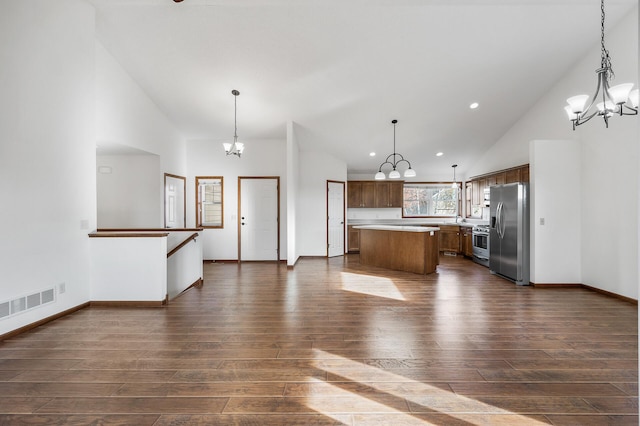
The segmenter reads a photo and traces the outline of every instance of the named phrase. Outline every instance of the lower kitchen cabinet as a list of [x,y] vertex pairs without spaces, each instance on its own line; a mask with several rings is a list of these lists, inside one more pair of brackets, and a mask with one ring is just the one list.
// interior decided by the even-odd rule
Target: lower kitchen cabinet
[[473,245],[472,228],[465,226],[461,228],[462,240],[462,252],[464,256],[469,257],[473,257]]
[[348,240],[347,249],[349,253],[355,253],[360,251],[360,230],[356,229],[352,226],[348,226]]
[[439,225],[440,230],[439,235],[439,251],[460,253],[461,249],[460,226],[448,225]]

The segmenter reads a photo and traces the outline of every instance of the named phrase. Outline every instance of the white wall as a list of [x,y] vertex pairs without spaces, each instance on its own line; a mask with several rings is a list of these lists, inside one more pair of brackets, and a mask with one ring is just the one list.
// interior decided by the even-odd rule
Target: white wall
[[[347,182],[347,167],[345,162],[326,153],[315,151],[300,151],[300,188],[298,192],[298,214],[299,254],[303,256],[327,256],[327,180]],[[345,198],[346,196],[346,184],[345,186]]]
[[[560,80],[486,153],[470,171],[469,175],[475,175],[529,162],[529,142],[536,140],[572,140],[580,142],[580,157],[566,159],[568,170],[576,170],[572,162],[580,163],[580,203],[565,213],[581,222],[581,273],[582,283],[628,297],[638,299],[638,260],[637,221],[633,219],[638,216],[638,117],[615,117],[611,119],[609,129],[605,129],[602,119],[596,118],[573,131],[563,109],[567,97],[584,92],[592,96],[596,83],[595,69],[600,63],[600,45],[598,44]],[[610,52],[616,74],[616,82],[633,81],[637,86],[638,66],[638,11],[637,6],[621,23],[606,34],[606,45]],[[552,255],[564,256],[559,243],[551,253],[546,252],[548,260]],[[541,259],[535,259],[536,269],[540,271],[546,268]],[[539,217],[539,213],[532,210],[532,217]],[[547,278],[554,282],[559,282],[552,277]]]
[[0,94],[0,176],[3,184],[0,188],[0,198],[8,203],[0,211],[0,223],[5,224],[0,245],[0,300],[65,284],[66,293],[57,295],[56,302],[0,321],[0,334],[7,332],[63,311],[88,301],[90,281],[88,232],[96,225],[95,168],[94,12],[93,7],[80,0],[23,0],[2,2],[3,23],[0,27]]
[[[160,228],[164,226],[163,216],[163,182],[158,179],[160,172],[160,157],[156,155],[97,155],[97,228]],[[101,173],[101,167],[108,167],[109,173]]]
[[96,73],[96,143],[101,146],[121,145],[134,148],[160,156],[160,168],[154,178],[160,183],[158,197],[159,203],[158,208],[162,209],[164,172],[186,177],[186,144],[176,128],[156,105],[104,47],[99,42],[95,42],[96,57],[95,61]]
[[302,232],[298,233],[298,221],[297,217],[299,194],[299,181],[300,159],[299,148],[295,130],[295,124],[291,120],[287,124],[287,190],[287,239],[287,266],[294,266],[299,257],[298,252],[298,241]]
[[207,260],[236,260],[238,256],[238,234],[237,230],[238,200],[238,176],[248,177],[255,176],[280,176],[280,259],[287,260],[287,197],[286,140],[244,140],[245,150],[241,158],[225,155],[221,141],[201,140],[192,140],[187,142],[187,162],[189,172],[187,178],[187,227],[195,227],[195,176],[224,176],[224,229],[204,229],[203,234],[203,257]]
[[575,160],[580,157],[580,144],[576,141],[532,141],[530,145],[530,171],[531,183],[529,189],[531,218],[531,252],[530,281],[536,284],[572,284],[581,283],[581,223],[579,214],[571,214],[581,202],[581,194],[580,185],[581,177],[580,162]]
[[92,282],[91,287],[91,301],[133,301],[160,302],[164,300],[167,294],[167,237],[155,237],[124,237],[90,238]]

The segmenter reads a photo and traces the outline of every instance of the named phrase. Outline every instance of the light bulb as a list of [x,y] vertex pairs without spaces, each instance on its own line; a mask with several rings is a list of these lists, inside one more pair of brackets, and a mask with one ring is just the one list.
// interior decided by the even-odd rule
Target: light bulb
[[638,108],[639,103],[640,93],[639,89],[634,89],[636,90],[631,91],[629,95],[629,99],[631,103],[634,108]]
[[629,96],[629,94],[633,86],[633,83],[624,83],[609,88],[609,93],[611,97],[612,102],[616,104],[621,104],[626,102]]
[[577,115],[579,114],[574,113],[570,105],[568,105],[564,107],[564,108],[570,120],[574,120],[578,118]]
[[578,96],[574,96],[567,99],[567,102],[570,106],[573,113],[578,114],[583,112],[584,110],[585,105],[589,97],[588,95],[576,95]]

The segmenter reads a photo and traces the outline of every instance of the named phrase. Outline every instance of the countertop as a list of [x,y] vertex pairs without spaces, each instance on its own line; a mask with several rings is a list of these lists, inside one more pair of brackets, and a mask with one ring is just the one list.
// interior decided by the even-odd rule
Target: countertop
[[372,225],[380,225],[384,226],[388,225],[403,226],[423,226],[427,225],[436,226],[448,225],[468,227],[472,227],[479,224],[488,224],[487,221],[474,220],[473,222],[459,222],[429,219],[419,219],[407,218],[405,219],[347,219],[347,224],[355,226]]
[[358,226],[355,226],[355,229],[376,230],[394,231],[413,232],[426,232],[439,231],[440,228],[436,227],[417,226],[387,225],[362,225]]

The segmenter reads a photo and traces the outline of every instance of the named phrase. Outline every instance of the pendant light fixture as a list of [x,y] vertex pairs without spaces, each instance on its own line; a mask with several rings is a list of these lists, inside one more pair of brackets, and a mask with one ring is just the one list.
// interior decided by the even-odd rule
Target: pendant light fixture
[[456,172],[457,164],[455,164],[451,166],[453,169],[453,182],[451,186],[453,188],[458,188],[458,185],[456,179]]
[[395,131],[398,120],[394,119],[392,122],[394,130],[393,137],[393,153],[388,156],[384,162],[380,165],[379,170],[375,175],[375,180],[383,180],[387,178],[381,168],[387,164],[392,165],[392,171],[390,172],[388,177],[391,179],[397,179],[401,177],[400,173],[397,169],[397,167],[400,163],[405,162],[408,164],[408,169],[406,169],[404,173],[404,177],[416,177],[416,172],[411,167],[411,163],[407,160],[400,154],[395,151],[396,150]]
[[[633,83],[624,83],[611,87],[609,82],[615,78],[611,63],[611,59],[604,43],[604,25],[605,19],[604,0],[601,0],[601,61],[600,68],[596,70],[598,80],[596,91],[590,104],[585,108],[589,95],[579,95],[568,98],[565,110],[573,125],[573,130],[578,126],[588,121],[596,115],[604,117],[603,118],[608,129],[608,119],[614,115],[634,115],[638,114],[639,93],[638,88],[632,91]],[[590,111],[595,104],[596,109]]]
[[231,92],[234,96],[234,136],[233,143],[223,143],[224,148],[226,155],[236,155],[239,159],[243,152],[244,148],[244,144],[237,141],[238,137],[237,134],[237,96],[241,93],[237,90],[233,90]]

